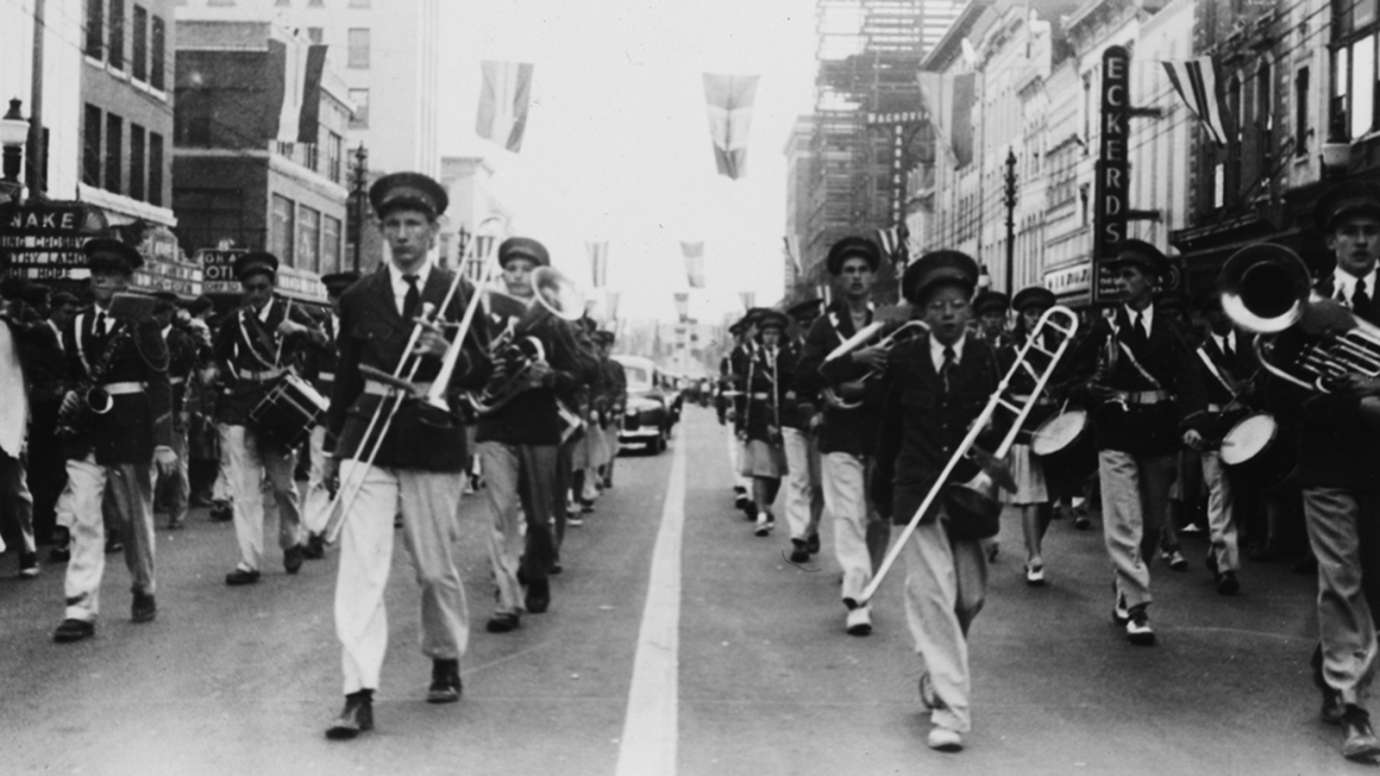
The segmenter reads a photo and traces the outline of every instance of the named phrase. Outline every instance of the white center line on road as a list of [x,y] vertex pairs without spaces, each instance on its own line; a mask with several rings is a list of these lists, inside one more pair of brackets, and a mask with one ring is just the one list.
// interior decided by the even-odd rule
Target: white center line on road
[[686,434],[682,434],[673,447],[673,459],[659,528],[653,552],[647,594],[641,621],[624,726],[620,742],[617,776],[646,776],[672,774],[676,772],[678,727],[678,646],[681,592],[681,564],[686,478]]

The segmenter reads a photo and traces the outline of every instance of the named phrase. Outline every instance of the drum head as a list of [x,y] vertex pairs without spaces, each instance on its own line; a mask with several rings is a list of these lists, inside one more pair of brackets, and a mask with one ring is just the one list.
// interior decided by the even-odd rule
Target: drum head
[[1078,409],[1063,412],[1049,419],[1036,430],[1032,436],[1031,451],[1036,456],[1047,456],[1065,450],[1077,441],[1087,427],[1088,419],[1086,411]]
[[1254,458],[1270,446],[1277,436],[1278,430],[1277,420],[1267,414],[1254,414],[1236,423],[1223,438],[1220,455],[1223,463],[1228,466],[1236,466]]

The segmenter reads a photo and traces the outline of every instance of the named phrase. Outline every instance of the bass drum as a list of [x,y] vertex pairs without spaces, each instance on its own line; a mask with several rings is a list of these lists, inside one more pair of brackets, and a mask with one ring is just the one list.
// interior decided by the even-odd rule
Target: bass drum
[[1251,482],[1265,484],[1278,484],[1290,477],[1296,468],[1296,460],[1290,445],[1283,439],[1279,423],[1272,414],[1263,412],[1250,415],[1234,424],[1223,438],[1220,454],[1223,465],[1235,476]]
[[1096,445],[1088,411],[1081,409],[1068,409],[1046,420],[1032,433],[1031,452],[1041,461],[1047,481],[1054,485],[1059,493],[1077,493],[1081,484],[1097,470],[1098,463]]

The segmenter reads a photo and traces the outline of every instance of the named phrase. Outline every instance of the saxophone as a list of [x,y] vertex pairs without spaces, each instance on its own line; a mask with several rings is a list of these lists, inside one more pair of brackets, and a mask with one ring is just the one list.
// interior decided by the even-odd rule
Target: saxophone
[[91,367],[86,379],[73,387],[71,391],[78,398],[75,404],[64,402],[57,419],[55,436],[65,441],[82,437],[91,431],[96,417],[109,413],[114,407],[113,398],[100,386],[113,361],[116,353],[125,340],[132,340],[132,324],[119,327],[110,337],[99,361]]

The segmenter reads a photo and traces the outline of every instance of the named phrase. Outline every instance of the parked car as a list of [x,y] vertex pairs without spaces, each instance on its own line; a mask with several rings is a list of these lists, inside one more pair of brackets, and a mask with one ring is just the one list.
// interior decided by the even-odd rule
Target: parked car
[[623,365],[627,381],[628,398],[625,414],[620,427],[619,438],[621,444],[643,444],[653,453],[659,453],[666,448],[679,406],[674,396],[663,388],[664,382],[660,372],[650,359],[629,355],[616,354],[611,357]]

